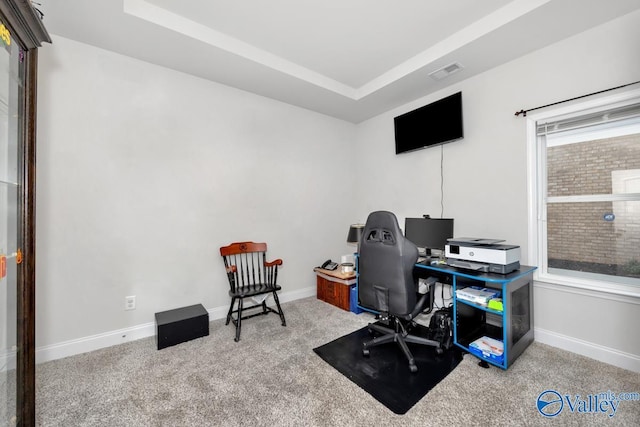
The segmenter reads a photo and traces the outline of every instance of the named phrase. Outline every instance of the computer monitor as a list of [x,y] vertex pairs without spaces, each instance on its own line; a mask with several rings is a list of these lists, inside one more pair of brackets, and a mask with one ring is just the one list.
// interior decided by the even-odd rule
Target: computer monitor
[[405,218],[405,237],[415,244],[418,248],[421,256],[429,256],[443,253],[448,239],[453,237],[454,221],[452,218]]

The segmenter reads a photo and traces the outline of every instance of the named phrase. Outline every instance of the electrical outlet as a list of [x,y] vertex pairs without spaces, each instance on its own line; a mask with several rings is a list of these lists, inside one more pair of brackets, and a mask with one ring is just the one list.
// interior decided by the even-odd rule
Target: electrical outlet
[[132,310],[136,309],[136,296],[126,296],[125,299],[125,310]]

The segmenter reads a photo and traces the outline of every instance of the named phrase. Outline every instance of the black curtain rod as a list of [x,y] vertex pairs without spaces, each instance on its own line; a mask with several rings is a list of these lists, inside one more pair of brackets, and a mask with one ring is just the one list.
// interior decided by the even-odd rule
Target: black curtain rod
[[542,106],[537,107],[526,110],[521,110],[515,113],[515,117],[521,115],[525,118],[528,112],[544,108],[571,101],[587,97],[614,90],[629,86],[640,83],[640,81],[635,81],[637,82],[630,83],[615,87],[588,94],[553,103]]

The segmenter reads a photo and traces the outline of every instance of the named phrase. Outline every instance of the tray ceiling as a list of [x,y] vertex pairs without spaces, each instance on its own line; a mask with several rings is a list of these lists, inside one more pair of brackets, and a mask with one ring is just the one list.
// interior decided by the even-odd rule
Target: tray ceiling
[[[44,23],[50,33],[122,54],[356,123],[416,99],[553,43],[640,8],[638,0],[514,0],[454,0],[448,1],[398,0],[252,0],[242,1],[220,0],[40,0]],[[456,64],[460,69],[440,79],[433,78],[430,74]]]

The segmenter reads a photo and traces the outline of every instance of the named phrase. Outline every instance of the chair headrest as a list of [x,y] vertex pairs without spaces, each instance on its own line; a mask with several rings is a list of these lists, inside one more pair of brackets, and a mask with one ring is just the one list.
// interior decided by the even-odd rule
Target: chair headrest
[[392,212],[384,211],[376,211],[369,214],[365,226],[363,234],[363,243],[368,242],[379,242],[390,245],[395,245],[397,237],[402,235],[396,216]]

